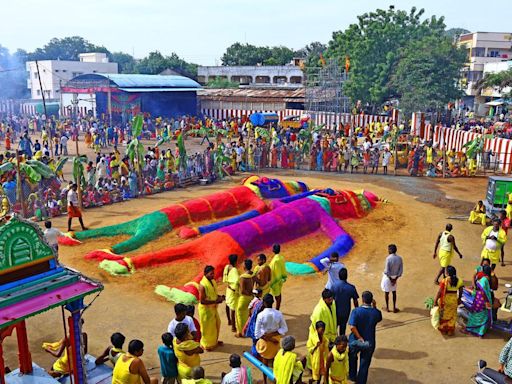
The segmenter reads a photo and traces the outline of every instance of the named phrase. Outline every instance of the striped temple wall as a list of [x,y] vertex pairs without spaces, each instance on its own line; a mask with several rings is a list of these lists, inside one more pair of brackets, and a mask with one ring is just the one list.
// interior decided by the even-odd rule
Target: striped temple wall
[[[428,125],[425,130],[423,138],[428,141],[432,141],[438,148],[448,150],[455,149],[455,151],[461,151],[465,144],[482,135],[478,133],[470,132],[458,129]],[[487,151],[491,150],[497,156],[496,161],[499,161],[499,167],[505,174],[512,174],[512,140],[503,138],[494,138],[490,139],[486,138],[484,141],[484,150]]]
[[290,109],[276,111],[266,110],[263,111],[230,109],[214,109],[204,108],[200,110],[203,115],[218,119],[239,118],[248,117],[253,113],[257,112],[272,113],[277,113],[280,119],[290,116],[298,116],[306,113],[311,115],[316,125],[322,125],[324,124],[329,127],[337,126],[341,123],[344,125],[348,123],[355,127],[361,127],[363,128],[371,122],[384,122],[389,120],[389,117],[377,115],[353,115],[349,113],[340,113],[318,112]]

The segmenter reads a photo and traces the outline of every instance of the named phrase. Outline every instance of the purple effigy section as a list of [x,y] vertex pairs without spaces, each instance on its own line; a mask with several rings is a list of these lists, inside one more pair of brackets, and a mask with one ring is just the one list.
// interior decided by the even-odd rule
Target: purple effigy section
[[282,205],[273,210],[255,218],[220,229],[220,231],[230,235],[236,241],[240,244],[241,248],[245,250],[246,256],[270,246],[275,243],[284,243],[312,233],[320,228],[333,241],[341,235],[345,233],[316,201],[308,199],[301,199],[297,201]]

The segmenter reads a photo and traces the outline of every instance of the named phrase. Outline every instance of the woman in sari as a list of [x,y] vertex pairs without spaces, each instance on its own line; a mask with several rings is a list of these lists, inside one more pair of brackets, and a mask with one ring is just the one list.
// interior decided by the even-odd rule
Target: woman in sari
[[244,336],[252,339],[253,343],[251,350],[251,354],[256,357],[258,357],[258,353],[256,350],[256,344],[258,339],[255,335],[256,323],[257,315],[262,311],[263,307],[263,302],[261,298],[262,294],[262,290],[260,289],[253,290],[254,297],[249,306],[249,311],[250,313],[249,318],[244,328]]
[[465,330],[467,332],[480,337],[484,336],[486,332],[492,324],[492,292],[490,287],[491,267],[485,264],[482,268],[482,274],[477,276],[475,287],[472,293],[473,297],[473,302],[469,310],[469,315]]
[[200,366],[200,355],[204,352],[199,343],[193,340],[193,338],[189,331],[188,326],[184,323],[178,323],[175,329],[175,337],[173,341],[173,347],[178,363],[178,373],[180,380],[192,378],[192,368]]
[[457,308],[461,301],[463,286],[463,281],[456,276],[456,269],[452,266],[448,266],[447,269],[448,276],[441,282],[439,288],[435,301],[439,307],[441,315],[440,316],[440,323],[438,329],[441,333],[449,336],[454,335],[457,318]]

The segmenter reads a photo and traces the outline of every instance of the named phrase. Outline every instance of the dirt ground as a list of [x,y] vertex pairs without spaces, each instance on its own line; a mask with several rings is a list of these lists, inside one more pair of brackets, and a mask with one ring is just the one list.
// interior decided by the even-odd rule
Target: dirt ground
[[[389,242],[397,244],[399,253],[404,259],[404,277],[399,281],[398,302],[401,312],[397,314],[383,313],[384,319],[377,329],[377,348],[370,370],[369,383],[418,383],[469,382],[478,358],[486,358],[491,366],[496,366],[498,355],[508,336],[491,331],[482,340],[457,332],[454,337],[444,337],[432,328],[424,302],[427,297],[436,295],[436,287],[432,282],[440,264],[432,258],[435,239],[447,222],[453,223],[456,240],[465,258],[453,260],[459,276],[468,283],[479,260],[481,227],[461,220],[448,218],[467,214],[475,202],[485,196],[487,180],[483,178],[447,180],[391,176],[339,175],[320,173],[275,171],[264,175],[290,180],[302,180],[312,187],[329,187],[337,189],[369,189],[390,202],[382,204],[365,218],[342,222],[343,227],[355,238],[356,246],[343,260],[349,269],[349,279],[360,291],[372,290],[380,307],[383,303],[380,281]],[[108,344],[110,335],[118,330],[129,339],[137,338],[145,342],[144,360],[152,375],[159,375],[156,351],[162,334],[173,317],[172,304],[152,292],[157,283],[174,286],[187,281],[199,271],[199,266],[188,262],[141,270],[129,277],[112,277],[98,268],[96,262],[88,262],[82,257],[89,250],[108,247],[113,239],[97,239],[76,247],[61,247],[60,261],[103,283],[106,288],[85,313],[85,329],[89,337],[89,351],[94,355],[100,354]],[[83,219],[89,227],[98,227],[128,220],[177,202],[232,187],[239,178],[209,186],[177,190],[106,207],[87,210]],[[304,353],[310,314],[320,297],[326,278],[320,274],[304,277],[290,277],[284,287],[282,308],[289,326],[289,334],[296,336],[298,353]],[[28,320],[28,332],[33,360],[43,367],[50,367],[53,358],[41,350],[42,342],[63,338],[63,329],[60,310],[55,309]],[[210,379],[217,383],[221,372],[228,370],[228,354],[250,350],[250,341],[236,339],[228,329],[222,307],[221,339],[226,344],[216,351],[202,355],[202,363]],[[288,260],[303,261],[326,247],[328,242],[317,233],[309,239],[283,245],[282,253]],[[7,366],[16,366],[15,338],[9,338],[4,345]],[[176,234],[172,233],[142,249],[158,248],[177,243]],[[496,270],[502,287],[507,282],[512,282],[511,263]],[[65,217],[54,219],[55,226],[65,231]]]

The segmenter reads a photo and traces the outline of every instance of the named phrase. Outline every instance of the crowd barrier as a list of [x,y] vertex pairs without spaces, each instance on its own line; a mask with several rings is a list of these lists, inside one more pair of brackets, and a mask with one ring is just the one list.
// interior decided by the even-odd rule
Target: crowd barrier
[[[434,127],[429,126],[425,129],[424,140],[431,141],[440,149],[448,151],[453,149],[456,151],[462,151],[464,145],[483,134],[452,128],[436,126]],[[495,160],[499,167],[499,170],[506,174],[512,174],[512,140],[504,138],[484,138],[484,152],[492,151],[495,156]]]
[[333,126],[339,127],[340,123],[344,125],[349,124],[354,127],[359,127],[363,128],[372,123],[389,121],[390,117],[382,115],[353,115],[349,113],[338,113],[320,112],[290,109],[275,111],[264,111],[229,109],[212,109],[204,108],[200,110],[204,116],[208,116],[218,120],[223,120],[233,118],[247,118],[253,113],[259,112],[270,113],[276,113],[281,120],[286,117],[293,116],[299,116],[305,114],[310,114],[316,125],[325,125],[329,128],[333,128]]

